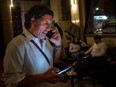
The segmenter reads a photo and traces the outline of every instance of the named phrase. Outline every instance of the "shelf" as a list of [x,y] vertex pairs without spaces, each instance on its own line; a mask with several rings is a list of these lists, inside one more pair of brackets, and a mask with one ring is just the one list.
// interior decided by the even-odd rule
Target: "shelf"
[[[104,37],[116,37],[116,34],[97,34],[103,36]],[[96,35],[96,34],[85,34],[85,36],[92,37]]]

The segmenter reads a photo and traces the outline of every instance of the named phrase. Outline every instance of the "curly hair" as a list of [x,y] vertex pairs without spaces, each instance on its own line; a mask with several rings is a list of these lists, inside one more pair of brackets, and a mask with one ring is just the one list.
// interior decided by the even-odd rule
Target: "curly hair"
[[31,24],[30,21],[31,23],[31,18],[34,18],[36,20],[40,18],[46,14],[51,15],[53,18],[53,11],[48,8],[47,6],[40,4],[39,5],[35,5],[31,8],[29,9],[25,15],[25,23],[24,24],[26,29],[29,29],[31,25]]

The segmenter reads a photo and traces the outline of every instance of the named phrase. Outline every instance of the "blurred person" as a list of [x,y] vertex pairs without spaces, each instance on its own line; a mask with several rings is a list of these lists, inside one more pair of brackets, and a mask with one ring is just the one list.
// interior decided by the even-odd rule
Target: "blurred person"
[[[4,60],[4,70],[5,82],[7,87],[54,87],[54,85],[50,83],[55,83],[60,81],[60,79],[64,77],[64,74],[57,74],[56,72],[60,71],[59,70],[58,68],[53,67],[53,61],[56,62],[59,60],[61,51],[61,37],[57,29],[56,28],[51,26],[52,21],[53,17],[53,13],[50,9],[43,5],[36,5],[29,9],[29,10],[25,15],[25,28],[27,29],[24,29],[23,34],[21,34],[15,37],[8,45],[5,53]],[[46,36],[47,34],[51,29],[54,34],[50,39]],[[36,47],[36,45],[44,52],[47,57],[47,58],[43,55],[41,51]],[[51,45],[50,42],[54,43],[54,45]]]
[[84,51],[84,55],[90,55],[90,57],[105,57],[106,55],[107,49],[107,45],[101,40],[101,36],[97,35],[95,36],[94,37],[94,43],[90,48],[90,49],[85,52]]
[[106,60],[107,62],[106,58],[107,52],[107,45],[101,40],[101,36],[97,35],[95,36],[94,37],[94,44],[85,52],[79,52],[82,54],[86,56],[86,61],[90,62],[89,63],[90,70],[97,72],[102,71],[100,70],[104,70],[103,67],[105,67],[106,63],[107,64]]
[[73,53],[78,53],[80,51],[81,47],[81,43],[79,42],[79,38],[78,37],[74,37],[73,40],[69,45],[69,53],[70,51],[73,55]]
[[80,52],[81,48],[86,46],[86,44],[82,41],[80,40],[78,36],[76,36],[72,39],[74,40],[70,43],[69,48],[69,52],[71,53],[71,57],[76,59],[79,60],[80,60]]

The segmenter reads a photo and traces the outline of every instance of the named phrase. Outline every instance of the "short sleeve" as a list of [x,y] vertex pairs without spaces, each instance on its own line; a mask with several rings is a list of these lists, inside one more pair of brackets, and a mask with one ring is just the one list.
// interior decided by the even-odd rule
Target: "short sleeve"
[[25,73],[19,73],[13,74],[14,73],[10,74],[5,74],[3,75],[5,79],[4,78],[6,86],[9,87],[16,87],[18,83],[24,79],[25,77]]

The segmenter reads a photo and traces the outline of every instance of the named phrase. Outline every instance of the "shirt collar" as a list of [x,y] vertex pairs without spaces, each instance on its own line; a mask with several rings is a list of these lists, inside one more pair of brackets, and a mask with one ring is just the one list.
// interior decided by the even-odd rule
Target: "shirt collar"
[[31,40],[38,39],[30,33],[27,29],[24,29],[23,32],[28,40],[30,41]]
[[[24,29],[23,32],[28,40],[31,41],[29,40],[33,40],[38,39],[30,33],[27,29]],[[42,43],[46,43],[46,39],[41,40],[44,42]]]

